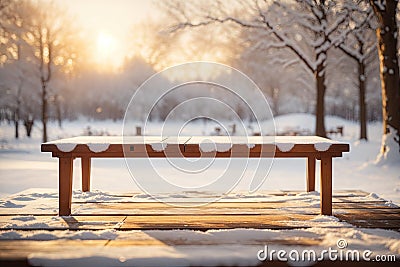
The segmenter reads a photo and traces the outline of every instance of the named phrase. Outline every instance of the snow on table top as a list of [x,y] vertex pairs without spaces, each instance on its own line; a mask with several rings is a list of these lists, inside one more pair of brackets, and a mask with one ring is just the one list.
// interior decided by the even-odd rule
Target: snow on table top
[[65,143],[74,144],[86,144],[90,143],[99,144],[105,143],[110,144],[137,143],[148,143],[161,142],[168,137],[154,136],[125,136],[127,137],[121,136],[79,136],[77,137],[68,138],[64,139],[61,139],[45,143],[46,144],[67,144]]
[[316,136],[178,136],[172,136],[168,137],[158,136],[80,136],[71,138],[61,139],[45,143],[46,144],[86,144],[90,143],[97,144],[122,144],[126,143],[131,144],[147,144],[163,142],[163,143],[176,144],[199,144],[205,141],[210,141],[216,143],[247,144],[273,144],[278,143],[311,144],[323,143],[336,144],[347,144],[345,143],[336,141]]
[[151,145],[153,150],[158,151],[163,151],[170,144],[198,145],[203,152],[209,152],[213,151],[224,152],[229,151],[233,145],[246,145],[250,150],[256,145],[263,145],[274,144],[283,152],[288,152],[296,145],[307,145],[312,144],[317,151],[326,151],[334,144],[346,144],[337,141],[315,136],[172,136],[168,137],[158,136],[80,136],[78,137],[62,139],[46,143],[43,145],[56,145],[59,150],[65,152],[72,152],[77,145],[82,144],[87,145],[92,152],[102,152],[107,150],[110,145],[115,144],[128,144],[135,145],[142,144],[147,144]]

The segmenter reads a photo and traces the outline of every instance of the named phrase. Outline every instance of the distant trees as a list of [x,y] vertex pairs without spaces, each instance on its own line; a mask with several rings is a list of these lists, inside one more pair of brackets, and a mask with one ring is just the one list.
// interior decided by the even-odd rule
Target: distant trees
[[309,84],[309,79],[312,79],[312,75],[304,68],[299,60],[283,49],[277,48],[273,46],[268,47],[268,36],[263,36],[262,40],[261,38],[252,38],[261,32],[247,31],[240,37],[243,38],[242,44],[243,48],[240,52],[240,57],[232,64],[247,75],[256,83],[266,96],[271,107],[274,116],[277,116],[292,112],[305,112],[309,113],[313,112],[313,102],[315,90],[314,84]]
[[[21,74],[7,77],[9,83],[16,87],[16,91],[15,95],[16,99],[15,118],[16,125],[18,125],[21,101],[21,94],[23,84],[30,84],[28,89],[32,99],[37,97],[35,87],[40,87],[39,100],[41,108],[40,117],[42,124],[43,142],[46,142],[48,138],[47,129],[47,124],[49,113],[49,100],[58,98],[54,89],[51,96],[49,86],[54,79],[55,80],[57,75],[61,75],[72,71],[79,52],[77,42],[77,32],[71,27],[72,23],[57,6],[52,3],[38,3],[27,0],[10,1],[5,10],[9,14],[2,24],[2,30],[5,41],[2,44],[2,50],[7,52],[2,60],[3,70],[7,71],[9,64],[18,65],[17,68]],[[29,120],[24,123],[31,129],[33,115],[29,115]]]
[[[159,2],[168,17],[159,21],[147,21],[132,28],[132,54],[127,55],[125,64],[115,72],[100,71],[87,60],[79,34],[71,25],[71,20],[53,4],[31,0],[2,0],[0,7],[0,120],[5,118],[15,125],[15,136],[18,137],[21,123],[31,130],[34,119],[42,122],[43,140],[48,140],[47,121],[56,119],[60,122],[65,118],[75,119],[81,115],[96,119],[121,119],[131,96],[141,83],[154,73],[168,66],[192,60],[213,60],[231,65],[248,74],[260,87],[271,102],[274,114],[279,115],[291,112],[314,112],[316,116],[316,134],[325,136],[324,114],[337,115],[350,119],[360,119],[360,139],[367,139],[366,119],[380,119],[380,98],[377,54],[374,43],[378,37],[381,68],[385,138],[381,149],[385,153],[398,142],[399,117],[398,106],[398,58],[396,12],[398,1],[337,0],[313,1],[278,1],[246,0],[226,1],[222,0],[186,1],[173,0]],[[198,93],[186,92],[179,96],[167,96],[153,114],[155,119],[164,119],[172,106]],[[196,113],[196,109],[202,107],[193,105],[187,114],[176,114],[177,119]],[[235,102],[237,113],[247,118],[246,110]],[[203,86],[194,89],[209,92],[213,91]],[[143,104],[150,100],[151,96],[144,96]],[[138,120],[142,116],[138,107]],[[377,26],[378,36],[373,32]],[[188,27],[191,31],[180,31]]]
[[[232,37],[240,33],[236,30],[232,28],[228,37],[225,33],[226,27],[200,28],[193,29],[189,32],[176,32],[173,38],[166,27],[171,17],[166,16],[158,19],[160,20],[147,20],[139,24],[132,28],[129,47],[136,52],[136,57],[141,57],[156,70],[161,70],[172,65],[180,64],[195,60],[199,61],[216,60],[222,63],[227,63],[237,50],[237,43],[231,43]],[[215,36],[223,36],[223,38],[215,38]],[[159,3],[164,4],[161,0]]]
[[[2,94],[2,106],[11,111],[15,127],[15,137],[19,138],[19,126],[20,120],[24,120],[24,125],[30,126],[33,124],[33,117],[32,110],[27,103],[34,105],[35,99],[31,97],[26,88],[35,84],[27,77],[31,77],[33,73],[31,60],[26,60],[31,53],[30,49],[25,40],[21,38],[27,31],[28,18],[21,15],[28,12],[29,8],[28,3],[21,1],[3,1],[0,7],[0,15],[2,18],[0,25],[0,30],[2,38],[0,45],[0,50],[2,55],[0,59],[0,86]],[[27,128],[28,137],[30,135],[31,127]]]
[[[137,88],[155,72],[151,65],[139,57],[127,58],[118,71],[112,72],[105,72],[92,67],[81,68],[78,75],[74,75],[72,78],[67,80],[66,96],[64,94],[64,101],[68,103],[69,111],[64,111],[71,119],[75,119],[80,116],[98,120],[107,119],[119,120],[123,119],[126,108],[132,96]],[[145,104],[145,98],[142,103]]]
[[358,82],[359,110],[360,136],[360,140],[367,140],[367,115],[366,92],[367,75],[366,71],[368,59],[376,52],[376,37],[374,34],[373,18],[372,9],[367,1],[361,1],[353,6],[352,11],[349,15],[350,17],[350,24],[353,28],[351,32],[346,35],[344,40],[338,40],[337,46],[340,50],[357,63]]
[[[47,142],[48,137],[47,132],[48,111],[49,91],[49,85],[57,71],[64,72],[68,72],[72,71],[78,52],[74,46],[74,39],[77,35],[74,28],[70,27],[71,23],[61,10],[52,3],[48,4],[41,3],[40,6],[35,6],[33,16],[30,25],[28,25],[28,32],[26,36],[28,44],[32,47],[37,64],[37,72],[40,80],[41,90],[41,115],[43,138],[43,142]],[[56,99],[55,95],[52,99]]]
[[398,0],[369,0],[378,20],[379,25],[376,31],[378,42],[378,48],[380,63],[380,70],[382,94],[383,129],[383,134],[380,160],[385,160],[397,162],[400,158],[400,88],[399,69],[398,52],[397,48],[398,42],[398,34],[399,34],[396,15],[398,11]]
[[[336,42],[335,38],[341,38],[349,29],[337,37],[337,32],[348,19],[349,9],[337,1],[306,1],[284,2],[279,1],[265,2],[256,0],[253,5],[243,1],[238,1],[233,4],[218,1],[214,4],[202,5],[184,4],[178,1],[166,4],[165,8],[179,21],[171,27],[172,32],[183,28],[204,26],[216,22],[223,23],[232,22],[245,28],[262,30],[274,37],[274,46],[290,50],[315,77],[316,95],[316,106],[315,110],[316,116],[316,135],[326,136],[324,119],[325,109],[324,105],[326,88],[325,78],[326,76],[327,52]],[[236,12],[232,11],[232,6],[236,7]],[[300,41],[306,44],[306,46],[302,46]]]

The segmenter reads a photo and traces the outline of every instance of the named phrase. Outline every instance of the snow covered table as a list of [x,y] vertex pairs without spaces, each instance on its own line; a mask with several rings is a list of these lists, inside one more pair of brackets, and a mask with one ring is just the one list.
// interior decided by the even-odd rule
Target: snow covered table
[[253,136],[249,137],[243,136],[173,136],[169,137],[153,136],[132,136],[127,137],[117,136],[81,136],[44,143],[41,147],[41,152],[52,152],[52,157],[59,157],[59,215],[71,215],[73,160],[81,157],[82,173],[82,191],[90,191],[90,180],[91,158],[112,158],[135,157],[139,158],[158,157],[187,157],[256,158],[261,157],[270,158],[274,157],[283,158],[307,158],[307,191],[315,191],[315,168],[316,160],[320,160],[321,164],[320,183],[321,215],[332,215],[332,157],[341,157],[343,152],[349,152],[349,144],[314,136]]

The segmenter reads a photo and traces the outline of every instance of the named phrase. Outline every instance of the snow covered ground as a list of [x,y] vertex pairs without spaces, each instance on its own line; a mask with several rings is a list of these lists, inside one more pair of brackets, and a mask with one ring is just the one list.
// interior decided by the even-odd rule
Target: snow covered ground
[[[327,116],[326,120],[327,129],[344,126],[344,137],[332,136],[333,139],[347,142],[351,144],[350,153],[345,153],[343,158],[334,159],[334,174],[333,186],[334,190],[347,189],[357,189],[375,193],[381,197],[400,204],[400,163],[387,166],[376,166],[374,162],[380,148],[382,125],[378,123],[368,124],[369,142],[358,142],[359,127],[357,123],[347,121],[340,118]],[[0,196],[6,196],[32,187],[57,189],[57,180],[58,170],[57,159],[53,159],[49,153],[40,153],[40,132],[37,125],[34,130],[32,139],[24,137],[17,141],[13,137],[13,126],[2,124],[0,128]],[[135,192],[139,190],[130,175],[123,159],[94,159],[92,165],[92,188],[104,191],[113,191]],[[268,177],[260,190],[267,191],[282,189],[289,190],[303,190],[305,186],[305,159],[275,159]],[[50,140],[87,134],[87,126],[95,134],[121,135],[122,129],[122,122],[104,121],[90,121],[81,120],[70,122],[65,122],[62,129],[55,125],[50,125]],[[289,129],[306,130],[312,131],[314,127],[314,116],[307,114],[290,114],[275,118],[277,132],[285,131]],[[216,125],[210,121],[206,123],[198,121],[183,129],[182,135],[199,135],[212,133]],[[248,190],[251,178],[257,165],[257,160],[250,160],[242,179],[235,189],[242,191]],[[153,162],[159,172],[172,176],[170,163],[163,159],[155,159]],[[214,161],[209,173],[217,175],[225,168],[228,160],[224,159]],[[74,189],[80,189],[80,162],[76,159],[74,171]],[[148,176],[148,171],[138,158],[135,170],[135,174],[142,177]],[[189,183],[189,178],[183,176],[173,177],[175,183],[185,186],[197,186]],[[147,129],[149,134],[158,134],[163,123],[151,123]],[[164,129],[167,135],[169,129],[173,130],[182,124],[176,121],[176,125],[167,125]],[[260,124],[265,127],[270,127],[271,122],[267,121]],[[233,159],[239,164],[233,164],[233,168],[241,165],[238,159]],[[316,188],[319,189],[319,182],[317,178]],[[268,160],[264,162],[269,165]]]
[[[345,222],[340,221],[334,216],[309,215],[305,220],[291,220],[290,225],[299,227],[291,230],[248,229],[212,230],[205,231],[183,230],[143,230],[145,231],[109,229],[95,230],[97,221],[89,222],[93,230],[61,230],[69,227],[64,221],[70,217],[19,215],[6,222],[2,220],[0,227],[7,230],[0,230],[0,240],[34,240],[42,242],[61,240],[83,240],[129,242],[136,245],[105,246],[101,245],[81,246],[75,242],[74,247],[55,249],[51,251],[31,253],[28,258],[31,265],[38,266],[225,266],[256,266],[263,258],[259,251],[283,250],[287,253],[285,257],[291,262],[288,254],[299,252],[301,256],[304,251],[315,251],[317,259],[334,259],[351,252],[358,253],[361,260],[369,259],[374,260],[378,256],[390,257],[395,256],[400,261],[400,233],[392,230],[358,228]],[[0,214],[21,213],[30,214],[57,213],[57,190],[35,188],[11,195],[0,201]],[[286,196],[257,194],[252,196],[240,193],[231,193],[224,201],[259,201],[296,203],[305,208],[280,208],[291,214],[312,214],[311,210],[319,207],[319,194],[315,192],[294,194]],[[75,190],[73,201],[112,202],[142,202],[153,201],[147,194],[139,193],[131,197],[119,196],[98,191],[84,193]],[[353,201],[377,201],[375,194],[352,196]],[[77,214],[105,214],[106,210],[92,208],[88,210],[78,209]],[[189,213],[194,211],[176,209],[172,214]],[[322,251],[333,249],[332,257]],[[137,214],[137,210],[133,209],[125,212]],[[197,197],[212,197],[212,195],[203,194]],[[177,198],[179,196],[169,194],[164,196]],[[303,242],[313,242],[305,247]],[[26,230],[39,228],[43,230]],[[292,265],[298,266],[298,261]],[[152,209],[145,212],[152,213]],[[278,260],[275,253],[274,260]],[[154,214],[159,214],[157,209]],[[292,254],[293,259],[298,259]]]
[[[260,263],[256,256],[267,240],[272,242],[269,249],[280,249],[288,251],[299,248],[300,252],[304,247],[275,244],[274,240],[298,240],[302,238],[321,240],[317,245],[306,246],[313,249],[318,253],[327,248],[338,249],[337,241],[343,239],[350,244],[349,248],[360,251],[371,250],[375,254],[387,254],[400,255],[400,234],[394,231],[358,228],[343,222],[332,216],[318,216],[305,222],[310,228],[290,230],[263,230],[249,229],[215,230],[203,232],[186,230],[166,231],[120,231],[113,229],[97,231],[46,231],[45,228],[61,221],[59,216],[50,216],[48,222],[39,222],[34,216],[16,216],[11,225],[0,225],[14,230],[0,231],[0,240],[18,239],[29,240],[51,240],[60,239],[83,240],[97,240],[101,239],[122,240],[133,239],[156,240],[163,242],[171,241],[182,244],[177,246],[146,246],[107,247],[78,247],[74,250],[54,253],[36,253],[29,256],[30,264],[45,266],[111,266],[177,266],[200,265],[218,266],[223,265],[255,265]],[[57,188],[58,162],[48,153],[40,153],[40,133],[38,128],[34,129],[32,140],[24,137],[17,141],[13,137],[13,126],[1,124],[0,132],[0,213],[21,212],[27,214],[44,210],[57,213]],[[353,189],[371,192],[366,198],[374,199],[381,197],[389,201],[385,205],[393,206],[400,203],[400,163],[378,167],[374,162],[380,147],[381,123],[372,123],[368,125],[369,142],[357,141],[359,129],[357,124],[335,117],[326,117],[327,129],[344,126],[344,136],[331,136],[336,140],[348,142],[351,146],[350,153],[345,153],[343,158],[334,159],[334,190]],[[139,189],[130,176],[123,159],[94,159],[92,165],[92,188],[97,191],[86,193],[80,192],[80,161],[75,161],[74,172],[74,200],[110,201],[122,201],[118,198],[105,192],[130,192],[135,196],[127,201],[149,201],[150,197]],[[252,200],[285,201],[281,196],[264,196],[262,191],[287,190],[305,190],[305,161],[301,159],[275,159],[268,177],[258,192],[248,195],[250,181],[257,162],[250,161],[243,178],[232,193],[226,198],[230,201]],[[65,122],[62,129],[52,124],[50,128],[51,140],[87,134],[87,126],[95,134],[121,135],[123,122],[78,120],[73,122]],[[291,130],[313,131],[314,127],[314,116],[306,114],[291,114],[275,118],[277,132]],[[184,129],[183,135],[200,135],[213,133],[215,126],[212,122],[205,123],[199,121]],[[319,207],[319,194],[315,192],[292,195],[290,200],[309,201],[309,208]],[[158,159],[153,162],[159,171],[171,175],[169,162],[164,159]],[[184,199],[189,196],[183,192],[163,192],[161,187],[160,194],[166,199]],[[211,173],[217,174],[225,169],[225,160],[217,160],[212,164]],[[148,175],[148,171],[144,168],[139,159],[135,168],[135,174],[143,176]],[[157,134],[162,126],[162,123],[152,123],[148,130],[149,134]],[[175,177],[175,182],[191,187],[195,185],[187,181],[187,177]],[[31,227],[42,227],[41,231],[18,231],[18,229]],[[178,127],[179,123],[168,125],[171,129]],[[266,127],[272,123],[267,121],[260,124]],[[320,188],[318,178],[316,188]],[[239,239],[241,245],[236,244]]]

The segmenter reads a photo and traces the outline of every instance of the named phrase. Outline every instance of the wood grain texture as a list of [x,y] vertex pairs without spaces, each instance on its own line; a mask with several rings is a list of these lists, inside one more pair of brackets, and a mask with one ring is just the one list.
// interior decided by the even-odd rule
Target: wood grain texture
[[320,183],[321,191],[320,189],[321,199],[320,197],[321,203],[320,202],[321,209],[321,214],[324,215],[332,215],[332,157],[329,157],[325,156],[321,158],[321,166]]
[[315,191],[315,170],[316,158],[313,156],[308,156],[307,159],[306,178],[307,187],[306,185],[306,191],[309,192]]
[[82,190],[83,192],[87,192],[90,191],[90,182],[91,168],[91,158],[89,157],[81,157],[81,162],[82,180]]
[[[114,247],[147,246],[150,250],[152,246],[182,246],[237,245],[262,245],[319,246],[324,240],[323,236],[318,237],[301,236],[295,239],[291,238],[287,239],[280,235],[266,238],[259,237],[251,239],[242,240],[210,238],[181,238],[180,236],[166,235],[161,231],[147,231],[177,229],[206,231],[212,229],[253,228],[262,229],[304,229],[316,224],[314,220],[319,214],[319,208],[310,208],[308,199],[294,199],[285,203],[281,202],[220,202],[212,203],[206,206],[186,208],[179,208],[155,202],[116,203],[86,202],[73,202],[73,206],[81,207],[84,212],[73,214],[72,216],[58,217],[53,215],[31,214],[35,220],[35,224],[19,228],[12,225],[19,219],[23,220],[27,216],[20,213],[0,215],[0,231],[7,231],[12,229],[17,234],[23,235],[29,232],[40,230],[40,234],[44,237],[58,231],[79,233],[79,231],[108,230],[112,229],[124,238],[115,240],[111,235],[105,235],[97,240],[0,240],[0,266],[27,266],[27,258],[33,253],[39,253],[58,254],[64,251],[76,251],[88,249],[99,250]],[[369,198],[368,193],[358,190],[345,191],[341,190],[333,193],[333,214],[339,221],[349,223],[358,227],[388,229],[400,232],[400,208],[390,207],[383,202]],[[277,191],[271,192],[271,196],[295,196],[300,191]],[[99,208],[110,213],[99,215],[90,211]],[[131,198],[133,194],[124,194],[116,193],[115,196]],[[364,261],[357,266],[367,266]],[[326,262],[320,262],[321,266],[326,266]],[[126,232],[130,230],[139,230],[141,231]],[[47,227],[40,227],[47,224]]]
[[71,214],[72,187],[73,164],[73,158],[69,157],[60,157],[59,160],[59,215],[67,215]]

